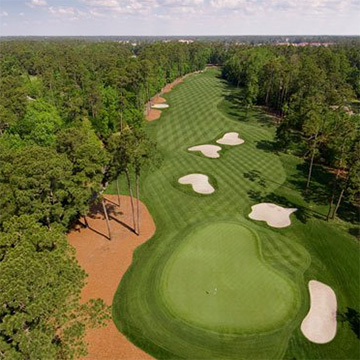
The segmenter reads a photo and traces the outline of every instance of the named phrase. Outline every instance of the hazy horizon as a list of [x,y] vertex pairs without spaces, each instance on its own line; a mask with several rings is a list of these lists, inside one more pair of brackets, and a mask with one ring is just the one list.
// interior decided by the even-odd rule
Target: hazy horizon
[[2,0],[0,7],[0,36],[257,36],[317,36],[321,35],[338,36],[360,36],[360,2],[356,0],[229,0]]

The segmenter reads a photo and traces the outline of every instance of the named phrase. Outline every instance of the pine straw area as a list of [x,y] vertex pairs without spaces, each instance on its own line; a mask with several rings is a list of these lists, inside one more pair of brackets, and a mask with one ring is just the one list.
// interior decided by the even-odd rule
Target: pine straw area
[[[80,266],[88,273],[87,283],[82,292],[82,301],[86,301],[92,298],[102,298],[108,306],[112,304],[114,294],[122,277],[132,262],[133,251],[141,244],[153,236],[155,229],[155,225],[151,216],[144,204],[140,203],[141,224],[140,228],[141,233],[138,237],[132,230],[132,222],[130,200],[129,196],[120,196],[121,207],[117,206],[118,199],[117,195],[106,195],[106,206],[109,214],[112,237],[111,242],[108,238],[106,223],[101,206],[95,206],[87,217],[88,227],[76,228],[69,233],[68,238],[69,243],[76,249],[76,256]],[[84,359],[151,359],[151,357],[131,343],[126,337],[119,332],[111,320],[106,327],[98,329],[89,329],[85,335],[89,353]]]
[[180,77],[176,79],[171,83],[167,84],[164,88],[162,88],[159,94],[155,96],[148,102],[146,106],[145,117],[147,121],[153,121],[159,119],[161,115],[161,110],[151,108],[152,105],[157,104],[165,103],[167,101],[160,95],[168,93],[177,85],[183,82],[183,78]]

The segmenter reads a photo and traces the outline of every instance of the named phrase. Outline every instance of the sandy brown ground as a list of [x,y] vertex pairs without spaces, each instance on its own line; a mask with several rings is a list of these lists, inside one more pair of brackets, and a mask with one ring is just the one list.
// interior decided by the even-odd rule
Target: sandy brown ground
[[161,93],[164,94],[168,93],[169,92],[177,85],[183,82],[183,78],[181,77],[176,79],[171,83],[168,84],[162,89]]
[[150,109],[147,114],[146,116],[146,120],[149,121],[153,121],[159,119],[161,115],[161,110],[155,109]]
[[[108,200],[106,204],[109,214],[112,233],[112,240],[107,240],[107,227],[101,207],[95,207],[87,219],[90,228],[83,228],[71,231],[68,236],[69,243],[75,247],[78,262],[88,275],[87,283],[82,292],[82,301],[86,301],[92,298],[102,298],[106,304],[111,305],[115,291],[122,277],[132,262],[133,251],[141,244],[153,236],[155,229],[155,225],[145,205],[141,203],[141,236],[136,236],[131,229],[132,225],[130,201],[128,196],[120,196],[121,207],[116,207],[117,195],[105,195]],[[98,329],[89,329],[86,336],[89,354],[83,359],[104,359],[108,360],[127,359],[139,360],[152,358],[129,341],[117,330],[113,322],[109,321],[108,326]]]
[[153,121],[159,119],[161,115],[161,110],[156,109],[152,109],[151,106],[155,104],[165,103],[166,101],[167,100],[162,97],[161,98],[161,94],[165,94],[169,92],[177,85],[183,82],[183,78],[180,77],[175,80],[171,83],[167,84],[164,88],[162,88],[161,92],[149,101],[146,106],[147,111],[146,109],[145,117],[147,121]]
[[157,119],[160,118],[161,114],[161,110],[156,109],[152,109],[151,106],[155,104],[159,104],[166,103],[166,99],[160,96],[161,95],[156,95],[155,97],[151,99],[151,101],[147,104],[147,108],[148,110],[146,116],[146,120],[148,121],[152,121]]
[[153,98],[153,101],[152,99],[153,104],[159,104],[166,103],[167,100],[164,98],[160,96],[155,96],[157,97]]

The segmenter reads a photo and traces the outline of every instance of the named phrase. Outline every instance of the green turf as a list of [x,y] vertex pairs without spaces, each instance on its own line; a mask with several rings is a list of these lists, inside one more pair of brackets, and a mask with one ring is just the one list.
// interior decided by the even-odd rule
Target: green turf
[[163,272],[162,291],[165,303],[173,314],[197,326],[228,333],[252,333],[273,330],[287,322],[290,315],[295,316],[299,307],[295,285],[288,279],[281,276],[265,263],[262,259],[256,234],[237,223],[218,222],[197,227],[185,238],[167,262]]
[[[339,324],[338,333],[334,341],[325,345],[316,345],[306,340],[299,330],[299,325],[309,309],[308,280],[315,279],[330,285],[337,294],[339,310],[343,312],[348,307],[359,310],[359,246],[352,235],[356,227],[343,221],[325,223],[324,218],[326,193],[320,200],[308,195],[304,197],[300,191],[304,177],[303,164],[296,157],[274,153],[272,146],[275,128],[260,111],[245,112],[236,101],[236,91],[219,79],[217,70],[208,70],[201,74],[191,76],[165,96],[170,106],[160,119],[147,125],[150,136],[157,141],[164,160],[160,169],[143,174],[141,181],[141,194],[155,220],[157,230],[154,237],[136,250],[131,266],[121,281],[113,303],[113,318],[119,330],[138,346],[157,358],[212,359],[216,358],[249,359],[359,359],[359,341],[347,323]],[[292,286],[298,308],[294,305],[294,312],[284,312],[275,329],[265,331],[267,320],[254,324],[251,331],[240,332],[241,324],[234,319],[234,326],[224,329],[186,317],[178,306],[175,315],[174,304],[169,307],[169,295],[164,294],[164,277],[168,276],[167,264],[180,262],[183,244],[200,225],[224,222],[237,223],[257,234],[263,264],[278,275],[277,279],[287,279]],[[273,202],[286,206],[300,208],[292,217],[292,226],[282,229],[272,229],[262,222],[251,221],[248,217],[251,205],[262,201]],[[224,133],[237,130],[246,143],[222,151],[220,159],[211,159],[186,151],[189,146],[212,143]],[[216,192],[205,197],[187,189],[183,190],[175,180],[189,173],[205,173],[216,184]],[[315,170],[312,186],[322,193],[321,180],[325,175]],[[187,285],[182,281],[172,283],[175,292]],[[196,274],[194,269],[188,276],[200,279],[205,274]],[[228,266],[237,267],[232,257]],[[239,246],[234,239],[231,243],[233,249]],[[257,278],[253,271],[248,280]],[[112,184],[107,191],[113,192],[115,188]],[[125,190],[125,184],[121,181],[121,189]]]

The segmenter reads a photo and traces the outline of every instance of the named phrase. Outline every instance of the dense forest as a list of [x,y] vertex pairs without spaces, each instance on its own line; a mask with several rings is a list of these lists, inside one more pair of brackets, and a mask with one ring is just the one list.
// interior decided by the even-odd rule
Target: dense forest
[[[360,54],[358,46],[350,43],[324,47],[260,46],[231,46],[220,43],[195,42],[188,44],[173,42],[142,43],[137,46],[115,42],[87,42],[79,40],[45,41],[1,41],[0,68],[0,338],[0,358],[23,359],[52,358],[67,359],[76,357],[87,352],[82,338],[87,326],[100,326],[110,313],[101,300],[79,305],[79,299],[86,275],[77,264],[73,251],[67,243],[65,234],[78,219],[87,214],[92,203],[102,201],[102,194],[108,183],[123,173],[129,183],[135,178],[138,199],[140,173],[146,165],[159,163],[156,146],[144,132],[144,106],[166,84],[183,75],[202,69],[210,62],[222,65],[222,76],[241,90],[241,101],[250,111],[253,106],[261,106],[276,116],[278,149],[309,159],[307,191],[311,191],[312,164],[319,163],[334,171],[333,191],[329,196],[329,219],[334,218],[342,201],[359,202],[360,180],[359,116],[360,78]],[[135,220],[135,204],[133,204],[134,232],[140,231]]]
[[[55,358],[67,359],[77,357],[87,351],[82,340],[86,326],[99,326],[110,314],[101,300],[79,305],[80,292],[84,284],[85,274],[77,264],[73,251],[67,243],[65,235],[68,229],[82,216],[87,214],[91,204],[102,199],[101,195],[108,182],[124,173],[128,179],[135,178],[137,191],[141,169],[147,163],[157,161],[156,148],[142,129],[144,121],[144,104],[167,83],[184,74],[204,68],[209,58],[210,48],[203,44],[154,43],[136,47],[114,43],[87,43],[79,41],[47,42],[27,41],[1,42],[0,72],[0,263],[0,358],[22,359]],[[133,208],[135,233],[140,231],[135,222],[135,205]]]
[[351,202],[359,204],[360,198],[360,126],[359,119],[360,75],[360,54],[358,45],[349,43],[330,47],[306,47],[302,48],[289,46],[233,47],[228,51],[224,60],[223,75],[228,81],[241,89],[241,102],[249,109],[254,106],[262,106],[276,117],[277,129],[277,148],[294,154],[309,160],[306,191],[311,191],[311,179],[314,162],[329,167],[335,174],[332,191],[329,195],[329,204],[328,219],[334,218],[344,198]]

